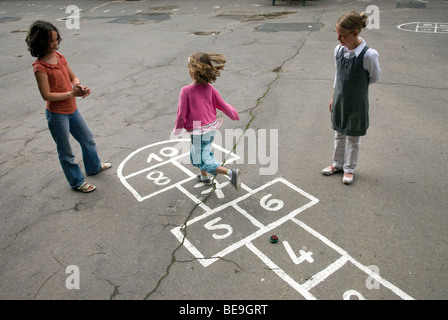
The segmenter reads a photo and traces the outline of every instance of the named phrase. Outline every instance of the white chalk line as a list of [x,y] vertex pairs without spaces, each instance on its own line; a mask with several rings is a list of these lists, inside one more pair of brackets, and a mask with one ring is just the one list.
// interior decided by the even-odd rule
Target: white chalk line
[[350,262],[362,271],[398,296],[405,300],[413,300],[413,298],[394,285],[377,274],[367,267],[358,262],[345,251],[307,225],[295,218],[291,218],[291,220],[336,251],[342,256],[324,269],[312,276],[309,280],[302,284],[300,284],[291,277],[268,257],[259,250],[251,243],[247,243],[246,247],[252,251],[267,266],[290,286],[307,299],[312,300],[316,299],[309,291],[325,280],[334,273],[340,269],[348,262]]
[[[408,22],[410,23],[406,23],[398,25],[397,28],[404,31],[420,33],[448,33],[446,25],[448,25],[448,23],[432,22]],[[413,25],[414,23],[416,28],[412,29],[407,29],[404,27]],[[440,26],[442,26],[443,30],[439,31]],[[434,25],[434,27],[430,26],[424,26],[427,25]],[[424,30],[426,29],[435,29],[433,30]],[[422,30],[419,29],[424,29]]]
[[249,220],[253,225],[261,229],[265,227],[265,225],[264,225],[256,219],[245,210],[235,203],[233,206],[236,210]]
[[306,290],[310,290],[323,281],[336,271],[340,269],[341,267],[345,265],[348,260],[345,256],[342,256],[334,262],[327,267],[311,277],[309,280],[302,285]]
[[[240,212],[240,208],[237,203],[278,182],[284,183],[298,192],[310,199],[311,201],[300,207],[292,211],[288,214],[277,220],[265,226],[256,220],[255,218],[249,219],[254,225],[260,228],[260,229],[248,236],[236,242],[215,254],[209,259],[204,259],[203,254],[197,255],[200,251],[195,248],[193,250],[191,242],[184,242],[185,247],[194,255],[198,258],[200,258],[199,262],[205,267],[209,266],[220,258],[223,257],[241,247],[249,243],[255,239],[284,223],[318,202],[319,200],[300,189],[282,178],[277,178],[256,189],[249,190],[247,194],[226,203],[195,218],[188,221],[185,226],[180,226],[172,229],[171,231],[181,242],[184,236],[181,229],[206,218],[207,217],[225,209],[231,206]],[[246,216],[250,215],[244,211]],[[255,219],[256,223],[251,219]]]
[[[161,193],[169,190],[195,178],[195,174],[177,161],[178,160],[189,155],[188,152],[175,156],[151,166],[132,173],[125,176],[123,174],[123,169],[127,162],[138,153],[155,146],[157,146],[169,143],[173,143],[190,142],[190,139],[176,139],[172,140],[167,140],[148,145],[140,148],[134,151],[130,154],[122,161],[117,169],[117,175],[122,183],[139,202],[146,200]],[[145,196],[141,196],[127,181],[128,179],[171,163],[176,166],[190,176],[183,180]],[[213,147],[230,157],[226,161],[226,163],[230,163],[241,158],[239,156],[213,143]],[[241,186],[246,190],[249,189],[245,186]]]
[[206,211],[210,211],[211,209],[201,200],[192,194],[180,184],[177,184],[176,187],[182,192],[195,203],[199,205],[202,209]]
[[[350,262],[365,273],[384,286],[403,299],[408,300],[413,300],[413,298],[394,285],[389,282],[374,272],[369,268],[363,265],[356,260],[351,256],[344,250],[332,242],[327,238],[316,231],[301,221],[295,218],[290,219],[298,225],[323,242],[330,247],[342,255],[343,260],[342,260],[331,268],[319,276],[320,277],[325,276],[325,279],[341,267],[342,267],[341,263],[345,260]],[[313,283],[311,283],[306,286],[317,285]]]
[[185,153],[180,155],[179,155],[172,158],[158,163],[152,166],[135,172],[124,177],[124,179],[128,179],[146,172],[151,171],[157,168],[174,162],[179,159],[180,159],[189,155],[189,153]]
[[[302,295],[306,299],[312,300],[316,299],[309,291],[337,271],[349,261],[372,278],[402,298],[408,300],[414,299],[406,293],[351,257],[348,253],[320,234],[299,220],[296,219],[295,216],[320,201],[283,178],[277,178],[258,188],[252,189],[242,183],[242,188],[247,191],[247,194],[222,205],[212,210],[199,199],[183,187],[182,184],[195,178],[195,175],[183,165],[176,161],[189,154],[187,153],[182,154],[153,166],[123,177],[122,170],[126,162],[137,153],[147,148],[171,142],[189,141],[189,139],[180,139],[176,140],[169,140],[160,142],[143,147],[133,152],[119,165],[117,172],[121,182],[126,186],[138,201],[143,201],[175,187],[197,204],[206,212],[185,224],[170,230],[174,235],[198,260],[205,267],[206,267],[228,254],[244,245],[260,258],[266,265],[289,285]],[[316,274],[302,285],[298,283],[264,254],[253,245],[251,242],[260,236],[284,223],[289,219],[313,235],[340,254],[340,258]],[[251,235],[228,247],[212,257],[206,258],[184,235],[181,231],[181,229],[228,207],[231,206],[251,221],[250,222],[260,229]],[[237,203],[270,186],[280,181],[311,200],[310,202],[292,212],[280,219],[266,226],[265,226],[240,207]],[[186,173],[189,177],[185,179],[144,197],[141,197],[138,192],[125,180],[129,178],[154,169],[157,167],[171,163]],[[228,164],[239,158],[236,154],[231,153],[219,146],[213,145],[218,149],[225,153],[225,151],[235,157],[227,161]]]
[[247,243],[246,246],[249,249],[257,256],[275,273],[289,285],[299,293],[307,300],[317,300],[308,290],[298,283],[292,278],[283,270],[278,266],[269,258],[259,250],[251,243]]

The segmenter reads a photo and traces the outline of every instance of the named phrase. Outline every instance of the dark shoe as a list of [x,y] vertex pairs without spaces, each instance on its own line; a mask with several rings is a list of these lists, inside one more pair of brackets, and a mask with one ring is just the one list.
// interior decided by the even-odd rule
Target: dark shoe
[[209,176],[207,179],[203,180],[201,175],[199,173],[196,177],[196,180],[201,182],[208,186],[212,185],[213,183],[211,178],[210,180]]
[[240,175],[240,170],[238,169],[232,169],[232,173],[231,184],[236,188],[234,189],[239,190],[241,186]]

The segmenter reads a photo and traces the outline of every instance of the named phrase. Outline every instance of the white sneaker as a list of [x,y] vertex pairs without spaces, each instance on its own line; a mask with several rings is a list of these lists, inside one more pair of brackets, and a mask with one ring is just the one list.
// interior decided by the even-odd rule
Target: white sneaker
[[342,169],[334,167],[335,166],[328,166],[328,167],[322,170],[321,173],[324,175],[328,176],[334,174],[334,173],[342,171]]
[[342,181],[344,184],[348,185],[352,183],[353,181],[353,179],[354,175],[350,173],[344,173],[344,175]]

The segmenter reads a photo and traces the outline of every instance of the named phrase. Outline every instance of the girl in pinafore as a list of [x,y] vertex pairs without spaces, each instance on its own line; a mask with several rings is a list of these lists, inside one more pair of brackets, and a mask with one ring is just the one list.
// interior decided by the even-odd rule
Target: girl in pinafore
[[212,145],[216,131],[223,123],[222,119],[216,119],[216,109],[220,110],[232,120],[239,120],[239,115],[233,106],[225,102],[221,97],[218,91],[211,85],[220,74],[220,72],[224,67],[226,61],[224,56],[220,54],[210,54],[200,52],[189,55],[188,62],[189,72],[194,83],[183,87],[180,94],[177,115],[175,122],[175,127],[172,132],[177,135],[184,129],[190,133],[192,145],[191,147],[190,158],[192,164],[200,169],[200,174],[197,175],[196,179],[207,185],[212,185],[212,180],[208,175],[226,174],[230,177],[232,185],[239,191],[240,186],[240,173],[239,169],[228,169],[224,167],[215,159],[211,150]]
[[369,85],[376,82],[380,79],[381,71],[378,58],[378,52],[374,49],[368,47],[364,39],[358,36],[362,29],[366,27],[367,16],[363,13],[359,14],[354,11],[350,11],[341,16],[337,21],[336,30],[340,44],[335,48],[334,53],[337,68],[334,85],[334,93],[329,106],[331,114],[332,127],[335,131],[333,161],[331,165],[321,171],[323,175],[331,175],[337,172],[344,171],[342,182],[347,185],[353,182],[354,172],[357,164],[360,145],[360,138],[365,135],[369,126],[369,112],[368,89]]
[[90,93],[90,89],[82,85],[69,66],[64,56],[57,52],[61,38],[58,29],[52,24],[45,21],[36,21],[31,25],[26,38],[26,42],[31,55],[37,58],[33,65],[34,73],[41,96],[46,102],[46,116],[49,129],[53,138],[56,143],[59,160],[66,178],[73,189],[85,193],[94,191],[97,187],[86,182],[79,166],[74,160],[74,155],[70,145],[70,134],[81,144],[84,165],[87,175],[93,175],[111,167],[111,163],[101,163],[97,153],[96,144],[92,133],[77,107],[75,97],[87,97]]

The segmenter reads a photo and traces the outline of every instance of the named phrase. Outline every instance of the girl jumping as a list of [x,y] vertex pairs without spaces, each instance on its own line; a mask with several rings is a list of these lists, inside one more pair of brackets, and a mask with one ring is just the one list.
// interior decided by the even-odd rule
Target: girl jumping
[[177,135],[181,133],[183,128],[191,134],[192,147],[191,145],[190,159],[192,164],[200,169],[200,174],[197,175],[196,179],[209,186],[213,183],[208,173],[214,176],[218,174],[226,174],[231,178],[231,183],[238,191],[240,187],[240,169],[235,169],[231,170],[221,166],[220,162],[215,159],[211,149],[216,131],[222,124],[222,119],[216,119],[216,109],[220,110],[232,120],[239,120],[239,116],[234,107],[226,103],[221,97],[219,93],[211,84],[220,76],[220,72],[224,67],[226,61],[224,56],[220,54],[210,54],[199,52],[189,56],[188,61],[189,73],[194,82],[182,88],[179,99],[177,115],[174,128],[173,133]]

